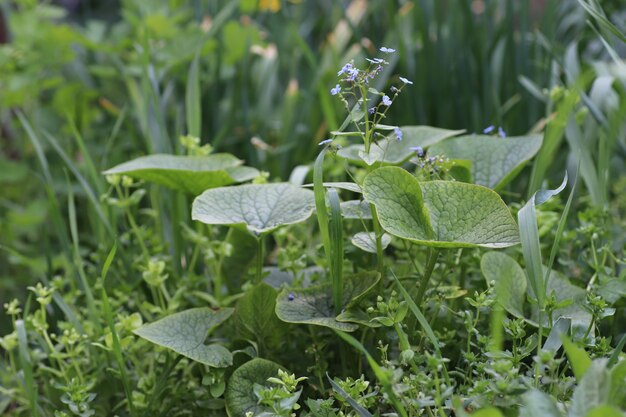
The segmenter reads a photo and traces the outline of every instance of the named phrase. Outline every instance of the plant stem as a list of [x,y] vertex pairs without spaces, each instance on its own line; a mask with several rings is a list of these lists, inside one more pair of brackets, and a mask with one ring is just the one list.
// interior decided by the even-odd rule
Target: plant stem
[[255,281],[257,285],[262,282],[263,274],[263,258],[264,254],[263,241],[262,235],[257,238],[257,254],[256,275],[256,279]]
[[429,256],[427,265],[423,275],[420,281],[419,289],[418,294],[415,300],[416,305],[420,306],[426,291],[431,276],[436,264],[440,249],[434,249],[430,248],[429,251]]
[[382,238],[383,232],[378,219],[376,209],[374,205],[370,203],[370,208],[372,215],[372,219],[375,236],[376,246],[377,265],[377,269],[381,276],[382,277],[384,270],[384,264],[382,242]]

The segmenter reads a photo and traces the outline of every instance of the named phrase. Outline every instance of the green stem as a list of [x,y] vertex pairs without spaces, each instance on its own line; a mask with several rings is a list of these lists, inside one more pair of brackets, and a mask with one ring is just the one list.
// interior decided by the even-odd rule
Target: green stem
[[372,215],[373,229],[374,229],[376,245],[377,267],[378,272],[383,276],[384,268],[384,263],[382,243],[382,237],[383,233],[377,214],[375,206],[372,204],[370,204],[370,208]]
[[263,243],[263,239],[261,236],[257,237],[257,253],[256,276],[256,284],[258,284],[262,282],[263,274],[263,258],[264,254]]
[[426,291],[430,279],[433,271],[435,267],[436,263],[440,250],[441,249],[429,249],[429,256],[427,265],[423,275],[420,281],[419,289],[418,290],[418,294],[415,300],[416,305],[420,306]]

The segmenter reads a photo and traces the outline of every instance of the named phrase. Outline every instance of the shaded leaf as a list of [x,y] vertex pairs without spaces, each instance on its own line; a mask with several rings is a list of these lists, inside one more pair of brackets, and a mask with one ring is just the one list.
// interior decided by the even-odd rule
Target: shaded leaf
[[238,302],[235,311],[235,318],[239,331],[245,339],[255,340],[261,347],[276,347],[282,342],[285,329],[284,323],[279,320],[275,314],[275,310],[277,291],[267,284],[261,283],[248,290]]
[[277,364],[268,360],[259,358],[255,358],[236,369],[230,378],[225,392],[226,408],[229,416],[234,417],[240,417],[245,416],[247,412],[251,412],[256,415],[268,410],[263,406],[258,404],[258,400],[254,392],[254,385],[258,384],[263,386],[270,385],[266,380],[271,377],[276,377],[278,370],[282,368]]
[[347,219],[371,219],[372,217],[370,204],[363,200],[349,200],[341,203],[341,209],[343,217]]
[[[313,324],[350,332],[358,328],[357,324],[337,321],[335,313],[331,283],[322,284],[303,289],[285,289],[278,295],[276,307],[276,314],[282,320],[289,323]],[[345,277],[344,282],[342,309],[346,309],[360,301],[377,283],[380,278],[380,274],[376,272],[362,272],[355,275]]]
[[609,397],[611,382],[610,374],[607,368],[605,359],[598,359],[591,363],[577,387],[574,390],[570,404],[568,417],[585,417],[587,413],[591,411],[595,408],[607,404]]
[[555,403],[550,396],[536,389],[532,389],[523,395],[523,405],[520,411],[520,416],[531,417],[561,417],[562,415],[558,410]]
[[487,282],[495,281],[494,288],[497,300],[507,312],[519,318],[524,318],[523,307],[526,300],[526,294],[527,286],[526,277],[523,270],[515,260],[506,254],[497,252],[486,252],[481,259],[481,270]]

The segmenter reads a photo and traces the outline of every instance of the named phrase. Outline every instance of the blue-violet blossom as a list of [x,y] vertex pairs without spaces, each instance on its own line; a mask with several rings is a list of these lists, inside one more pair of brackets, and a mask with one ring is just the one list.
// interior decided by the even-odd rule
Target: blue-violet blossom
[[335,87],[330,90],[331,95],[333,95],[333,96],[337,94],[341,91],[341,88],[339,84],[338,83]]
[[382,100],[382,104],[386,106],[390,106],[392,103],[391,99],[386,95],[383,95]]
[[410,147],[409,150],[416,152],[417,156],[419,157],[423,157],[424,155],[424,151],[422,147],[420,146],[413,146],[415,147]]
[[395,127],[394,130],[395,136],[396,134],[397,141],[401,141],[403,138],[403,133],[399,127]]

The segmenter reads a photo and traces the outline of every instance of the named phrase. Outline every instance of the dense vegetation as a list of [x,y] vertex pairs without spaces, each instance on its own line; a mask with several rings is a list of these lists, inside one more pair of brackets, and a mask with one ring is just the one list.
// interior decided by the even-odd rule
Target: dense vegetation
[[123,0],[119,3],[84,1],[76,8],[31,0],[0,0],[0,306],[0,414],[10,416],[447,416],[614,417],[626,413],[626,308],[626,11],[620,2],[481,0],[470,1]]

